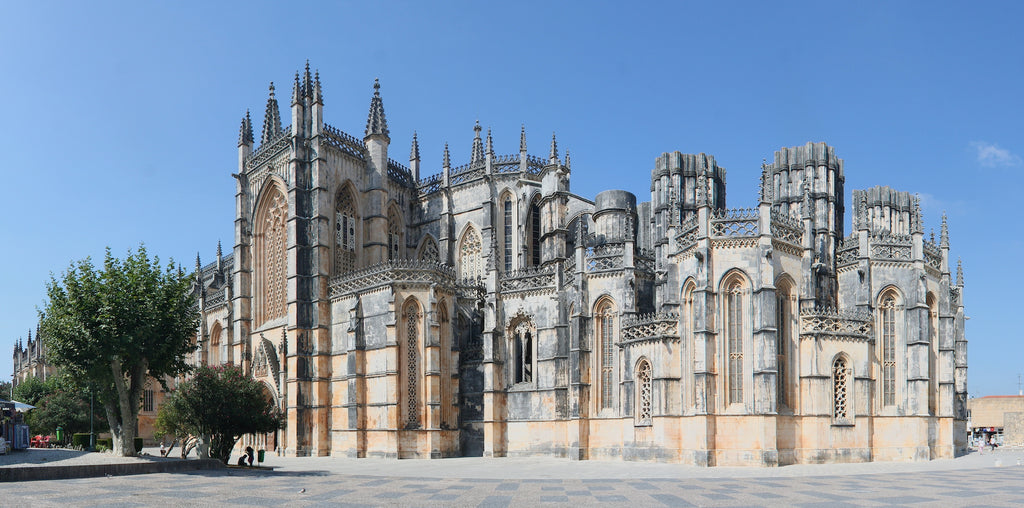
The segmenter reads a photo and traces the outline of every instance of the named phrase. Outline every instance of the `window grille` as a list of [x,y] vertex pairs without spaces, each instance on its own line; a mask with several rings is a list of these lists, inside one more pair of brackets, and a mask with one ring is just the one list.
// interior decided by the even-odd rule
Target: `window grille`
[[336,276],[355,270],[356,252],[356,213],[351,194],[346,190],[339,195],[336,207],[336,241],[335,270]]
[[470,228],[464,235],[460,248],[459,276],[464,281],[475,281],[483,277],[482,242],[479,235],[474,229]]
[[777,390],[778,407],[787,405],[786,374],[786,358],[790,336],[791,325],[790,320],[789,298],[788,289],[780,292],[777,301]]
[[636,421],[637,425],[650,425],[652,414],[652,368],[650,363],[645,358],[638,363],[636,374],[637,398],[637,414]]
[[286,300],[286,240],[287,200],[281,192],[275,191],[269,202],[261,224],[257,224],[263,232],[257,236],[258,246],[257,253],[258,257],[257,266],[262,268],[262,273],[258,304],[260,323],[284,316]]
[[393,210],[389,213],[388,222],[388,243],[389,247],[388,251],[389,259],[393,260],[401,258],[401,252],[400,248],[401,240],[401,219]]
[[882,304],[882,346],[883,350],[882,369],[883,405],[887,406],[896,404],[896,338],[895,321],[896,303],[893,296],[887,294]]
[[154,391],[151,389],[144,389],[143,406],[143,411],[150,412],[154,411]]
[[727,377],[728,387],[728,400],[730,404],[743,403],[743,345],[742,334],[743,326],[742,303],[742,287],[739,282],[734,282],[729,288],[726,296],[727,304],[727,333],[728,373]]
[[406,345],[407,377],[407,399],[406,404],[407,428],[418,428],[420,424],[419,398],[418,393],[419,363],[418,346],[419,324],[419,313],[414,303],[409,302],[405,309],[407,331]]
[[504,205],[504,263],[505,273],[512,272],[513,225],[512,212],[512,202],[511,198],[505,198]]
[[514,372],[513,379],[513,383],[527,383],[532,382],[533,352],[533,335],[530,329],[526,323],[521,323],[515,329],[513,339],[514,354],[513,363]]
[[601,379],[601,408],[612,408],[614,399],[614,365],[615,359],[614,352],[614,319],[613,310],[610,304],[606,303],[600,308],[598,315],[599,335],[601,342],[601,363],[600,367]]
[[837,420],[848,420],[850,415],[849,398],[850,371],[845,358],[839,357],[834,360],[833,369],[834,418]]
[[541,225],[540,208],[536,201],[530,205],[530,257],[532,266],[538,266],[541,262]]
[[419,259],[425,261],[434,261],[436,262],[440,260],[438,246],[432,239],[428,238],[428,239],[423,246],[420,254]]

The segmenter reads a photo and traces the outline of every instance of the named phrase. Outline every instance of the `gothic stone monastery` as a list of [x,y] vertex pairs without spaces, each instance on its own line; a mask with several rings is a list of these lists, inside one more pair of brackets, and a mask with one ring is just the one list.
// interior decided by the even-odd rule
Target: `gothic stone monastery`
[[272,84],[257,147],[249,114],[242,120],[239,139],[233,252],[197,269],[202,319],[196,363],[236,363],[253,374],[287,413],[287,428],[256,443],[289,455],[424,458],[476,455],[653,460],[712,466],[949,458],[965,452],[966,346],[960,265],[952,278],[945,217],[939,239],[925,236],[918,197],[883,186],[853,191],[851,231],[846,232],[844,162],[824,142],[780,149],[762,169],[759,203],[744,209],[726,208],[725,170],[708,154],[664,153],[653,164],[650,201],[639,203],[629,191],[607,190],[591,200],[571,193],[569,155],[561,159],[553,136],[546,157],[529,156],[524,128],[517,153],[498,155],[477,124],[469,162],[452,167],[446,145],[440,172],[423,178],[415,133],[408,167],[389,158],[390,136],[379,86],[375,83],[364,135],[360,140],[324,122],[321,82],[307,69],[295,78],[290,101],[291,125],[283,127]]

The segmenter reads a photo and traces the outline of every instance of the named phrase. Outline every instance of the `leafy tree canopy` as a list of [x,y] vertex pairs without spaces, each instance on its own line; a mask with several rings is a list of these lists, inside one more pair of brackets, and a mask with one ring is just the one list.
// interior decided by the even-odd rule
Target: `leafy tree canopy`
[[272,432],[284,426],[283,414],[270,398],[261,383],[246,375],[240,368],[232,366],[218,367],[204,367],[197,368],[194,376],[174,391],[161,407],[156,422],[158,436],[170,435],[179,437],[196,436],[201,441],[200,452],[208,446],[210,457],[219,459],[226,463],[237,440],[244,434]]
[[114,442],[114,451],[126,456],[135,454],[133,443],[141,398],[147,375],[163,383],[166,376],[176,376],[187,371],[186,357],[194,348],[192,341],[199,318],[192,289],[192,276],[174,267],[173,260],[161,269],[159,258],[150,258],[142,245],[135,253],[130,251],[123,261],[113,257],[107,248],[102,269],[97,269],[89,258],[73,263],[59,279],[52,276],[47,286],[48,301],[41,313],[41,334],[44,338],[50,360],[65,371],[82,387],[88,386],[96,390],[98,401],[102,401]]

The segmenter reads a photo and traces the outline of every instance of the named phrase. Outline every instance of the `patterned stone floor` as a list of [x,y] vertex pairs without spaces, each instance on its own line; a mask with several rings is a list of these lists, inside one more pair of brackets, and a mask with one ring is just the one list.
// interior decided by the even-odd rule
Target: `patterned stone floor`
[[[575,506],[599,504],[626,506],[1024,506],[1024,466],[1015,464],[1017,455],[997,455],[999,466],[892,471],[893,465],[879,464],[884,473],[874,473],[836,474],[833,466],[821,466],[819,476],[771,476],[768,470],[746,470],[746,474],[730,477],[690,477],[681,468],[677,477],[636,478],[623,473],[631,471],[629,463],[607,464],[611,478],[591,478],[566,465],[564,478],[532,478],[528,459],[511,463],[505,479],[488,474],[466,476],[458,462],[432,461],[415,462],[424,475],[355,474],[313,467],[302,470],[303,459],[291,459],[276,471],[229,470],[0,484],[0,506],[68,506],[101,507],[159,506],[189,507],[194,506],[451,506],[494,507],[548,505]],[[539,467],[546,467],[547,461],[538,461]]]

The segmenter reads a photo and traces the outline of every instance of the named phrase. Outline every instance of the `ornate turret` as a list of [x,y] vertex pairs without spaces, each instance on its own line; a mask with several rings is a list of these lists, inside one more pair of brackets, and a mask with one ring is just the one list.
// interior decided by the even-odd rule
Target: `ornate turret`
[[269,87],[269,96],[267,102],[265,113],[263,126],[261,134],[261,145],[266,143],[272,139],[276,138],[281,131],[281,123],[279,107],[275,95],[275,89],[272,81]]
[[221,272],[223,267],[222,250],[221,242],[219,239],[217,243],[216,254],[216,268],[217,272]]
[[962,266],[962,262],[960,258],[958,258],[957,263],[956,281],[956,285],[962,288],[964,285],[964,279]]

